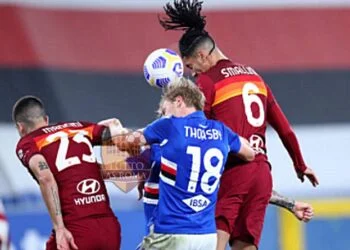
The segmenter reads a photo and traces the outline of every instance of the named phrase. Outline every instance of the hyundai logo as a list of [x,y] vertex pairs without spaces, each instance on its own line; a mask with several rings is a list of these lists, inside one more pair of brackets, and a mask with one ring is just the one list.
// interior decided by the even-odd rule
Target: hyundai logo
[[91,195],[97,193],[100,189],[100,184],[97,180],[93,179],[86,179],[78,183],[77,187],[77,191],[82,194],[89,195]]

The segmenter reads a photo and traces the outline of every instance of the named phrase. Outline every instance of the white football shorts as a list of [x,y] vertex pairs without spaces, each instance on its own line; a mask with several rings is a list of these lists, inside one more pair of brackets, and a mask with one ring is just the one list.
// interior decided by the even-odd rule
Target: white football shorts
[[207,234],[159,234],[150,232],[150,234],[143,239],[142,245],[141,249],[146,250],[205,250],[215,250],[217,243],[217,233]]

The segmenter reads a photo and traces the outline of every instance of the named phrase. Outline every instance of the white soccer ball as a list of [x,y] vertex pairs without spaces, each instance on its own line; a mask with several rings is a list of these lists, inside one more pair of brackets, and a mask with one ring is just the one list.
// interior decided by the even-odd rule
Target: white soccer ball
[[184,69],[182,60],[180,56],[175,52],[169,49],[163,48],[154,51],[148,56],[144,64],[144,76],[146,80],[151,86],[156,87],[162,88],[169,84],[177,79],[182,77]]

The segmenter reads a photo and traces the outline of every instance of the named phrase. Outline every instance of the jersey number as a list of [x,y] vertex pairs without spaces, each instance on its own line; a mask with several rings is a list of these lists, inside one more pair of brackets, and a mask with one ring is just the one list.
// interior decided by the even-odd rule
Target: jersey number
[[[223,165],[223,161],[224,157],[222,152],[216,148],[211,148],[205,152],[203,156],[203,163],[205,170],[205,172],[202,177],[200,181],[200,187],[205,193],[209,194],[213,193],[216,189],[218,185],[221,174],[221,170]],[[195,192],[197,187],[199,176],[201,164],[201,148],[194,146],[188,146],[186,154],[192,155],[192,163],[190,176],[190,180],[188,186],[187,191],[193,193]],[[217,158],[217,162],[215,165],[211,164],[214,157]],[[209,182],[211,178],[215,178],[215,182],[210,185]]]
[[[250,82],[248,82],[243,86],[242,93],[243,100],[245,112],[248,123],[254,127],[259,127],[263,125],[265,118],[264,106],[262,101],[258,95],[256,94],[259,93],[259,88],[254,84]],[[253,103],[257,103],[259,110],[259,115],[258,117],[254,117],[252,111],[251,106]]]
[[77,133],[73,136],[72,140],[77,143],[83,143],[88,146],[90,150],[90,155],[82,154],[81,160],[79,158],[78,156],[74,156],[67,158],[67,154],[69,145],[69,138],[68,133],[61,131],[53,134],[47,137],[48,142],[52,142],[58,139],[60,140],[60,142],[57,154],[55,163],[59,172],[69,167],[80,164],[82,159],[82,161],[93,163],[97,161],[94,155],[92,146],[89,140],[85,136],[89,132],[82,130],[77,131],[73,130],[69,132]]

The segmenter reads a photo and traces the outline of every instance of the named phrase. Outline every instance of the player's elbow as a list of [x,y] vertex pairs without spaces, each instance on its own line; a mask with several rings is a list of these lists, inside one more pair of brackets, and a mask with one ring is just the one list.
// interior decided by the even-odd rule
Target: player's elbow
[[53,177],[52,173],[46,172],[47,173],[42,173],[38,176],[37,177],[39,184],[45,186],[53,184],[55,181],[54,177]]

